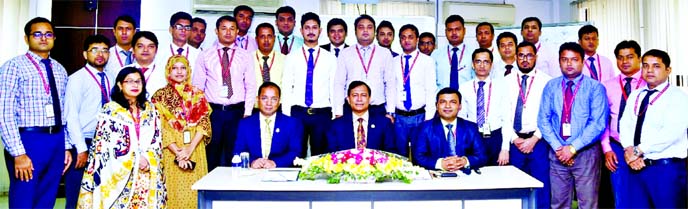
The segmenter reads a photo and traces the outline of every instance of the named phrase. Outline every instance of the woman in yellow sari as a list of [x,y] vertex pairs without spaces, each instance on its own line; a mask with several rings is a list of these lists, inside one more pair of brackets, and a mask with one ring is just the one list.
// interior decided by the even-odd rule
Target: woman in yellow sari
[[173,208],[183,208],[188,209],[197,207],[197,196],[191,188],[192,184],[208,173],[207,166],[205,147],[210,141],[211,129],[209,117],[211,110],[203,92],[190,84],[191,69],[188,60],[183,56],[171,56],[166,66],[166,76],[169,84],[156,92],[151,99],[160,114],[162,122],[163,148],[164,146],[163,157],[164,173],[167,179],[168,199],[168,207]]

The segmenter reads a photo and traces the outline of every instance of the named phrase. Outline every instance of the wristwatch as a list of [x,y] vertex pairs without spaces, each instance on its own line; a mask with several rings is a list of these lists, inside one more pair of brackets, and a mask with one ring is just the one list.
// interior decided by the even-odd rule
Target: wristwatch
[[633,155],[636,156],[640,157],[641,153],[640,155],[640,149],[639,151],[637,146],[634,146],[633,149]]
[[576,154],[576,149],[571,145],[569,145],[569,150],[572,154]]

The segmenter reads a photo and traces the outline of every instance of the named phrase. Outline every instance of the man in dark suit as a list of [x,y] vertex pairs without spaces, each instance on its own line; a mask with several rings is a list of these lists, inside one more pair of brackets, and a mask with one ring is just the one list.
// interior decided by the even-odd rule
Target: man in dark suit
[[345,48],[350,47],[345,42],[347,34],[347,26],[345,21],[339,18],[333,18],[328,22],[327,27],[327,33],[330,43],[322,45],[320,47],[330,52],[338,57],[339,53]]
[[240,121],[239,125],[234,153],[249,152],[250,156],[251,168],[257,169],[264,168],[268,169],[278,167],[289,167],[293,166],[293,160],[301,154],[301,143],[303,131],[300,121],[277,112],[280,102],[281,90],[275,83],[269,82],[264,82],[258,90],[259,94],[257,101],[260,114],[252,114],[251,116]]
[[394,131],[394,127],[390,120],[383,115],[369,114],[369,104],[371,92],[370,87],[365,83],[361,81],[354,81],[349,84],[347,100],[352,110],[352,114],[346,113],[333,121],[327,136],[328,142],[328,152],[332,152],[355,148],[363,149],[364,148],[376,149],[394,153],[397,153],[398,147],[403,146],[400,142],[398,145],[395,141]]
[[461,108],[461,95],[457,90],[449,88],[444,88],[437,93],[436,100],[436,106],[439,117],[426,121],[421,125],[416,138],[413,152],[413,156],[416,162],[421,166],[427,169],[439,169],[449,171],[455,171],[461,169],[476,169],[485,165],[487,160],[478,129],[476,124],[457,117],[458,113]]

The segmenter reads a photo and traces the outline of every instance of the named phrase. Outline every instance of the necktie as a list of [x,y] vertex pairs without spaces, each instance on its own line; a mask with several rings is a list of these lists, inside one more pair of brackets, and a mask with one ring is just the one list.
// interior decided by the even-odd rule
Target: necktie
[[309,55],[309,57],[307,63],[307,74],[305,90],[305,106],[310,107],[313,102],[313,77],[315,64],[314,63],[313,55],[314,49],[312,48],[308,49]]
[[107,103],[108,101],[108,96],[106,92],[109,91],[106,86],[105,81],[105,73],[103,72],[99,72],[97,73],[100,77],[100,84],[102,87],[104,91],[101,91],[101,106]]
[[142,74],[146,75],[144,74],[147,72],[148,68],[144,67],[141,67],[140,69]]
[[230,69],[229,65],[230,65],[229,57],[228,53],[229,47],[223,47],[223,53],[221,62],[223,79],[223,84],[227,86],[228,88],[228,93],[227,98],[229,98],[233,95],[233,91],[232,86]]
[[484,88],[485,81],[480,81],[478,82],[479,86],[477,92],[477,117],[476,121],[479,128],[484,126],[485,120],[485,109],[484,92]]
[[177,55],[181,56],[183,51],[185,50],[182,48],[178,48],[177,50],[178,54]]
[[528,75],[522,75],[520,94],[518,98],[517,99],[517,104],[515,112],[514,121],[514,129],[516,132],[520,132],[522,128],[522,117],[523,105],[524,105],[522,97],[521,99],[521,94],[524,98],[526,95],[527,83]]
[[366,148],[367,143],[364,129],[363,124],[364,119],[362,118],[358,118],[358,120],[357,120],[359,124],[357,129],[357,133],[356,148],[358,149],[362,149]]
[[263,158],[268,158],[271,149],[271,145],[273,130],[270,124],[271,122],[272,121],[268,118],[266,118],[265,120],[265,124],[266,123],[264,132],[267,140],[263,140],[261,144],[263,153]]
[[335,48],[334,50],[335,52],[335,56],[338,57],[340,50],[339,48]]
[[[621,96],[621,97],[618,115],[618,121],[616,122],[620,121],[621,117],[623,116],[623,112],[625,108],[627,98],[622,95]],[[623,90],[626,96],[630,95],[631,89],[631,83],[633,78],[632,77],[629,77],[625,78],[625,84]],[[617,132],[619,129],[619,125],[617,122]]]
[[241,48],[244,48],[244,44],[243,40],[244,42],[244,37],[237,37],[237,42],[239,42]]
[[270,81],[269,70],[270,72],[270,67],[268,65],[267,61],[269,57],[270,56],[262,56],[263,61],[263,65],[261,73],[262,74],[263,82],[268,82]]
[[126,56],[125,65],[129,65],[132,64],[133,60],[132,62],[132,53],[131,51],[127,51],[123,50],[119,52],[123,54]]
[[56,82],[51,64],[51,60],[49,59],[42,59],[41,61],[45,66],[49,83],[51,96],[52,100],[52,104],[55,122],[55,126],[60,127],[62,126],[61,111],[61,106],[58,95],[58,90],[56,86]]
[[459,86],[458,79],[458,57],[457,55],[458,47],[453,47],[455,48],[452,48],[453,53],[452,56],[450,70],[450,88],[457,90],[458,90]]
[[404,108],[405,106],[406,110],[410,110],[412,106],[412,100],[410,88],[411,79],[409,73],[410,75],[410,71],[409,60],[411,57],[411,55],[405,55],[404,58],[405,58],[404,77],[404,88],[406,96],[405,99],[404,104]]
[[592,72],[591,78],[596,79],[594,80],[599,80],[597,70],[595,65],[594,64],[595,58],[591,56],[591,57],[588,58],[589,62],[590,60],[590,69]]
[[505,66],[506,72],[505,70],[504,76],[506,76],[510,74],[512,69],[513,69],[513,65],[507,65]]
[[[562,120],[562,128],[564,123],[566,123],[570,124],[571,120],[571,113],[573,106],[572,102],[573,98],[572,86],[574,85],[573,81],[569,81],[565,84],[567,84],[564,97],[564,104]],[[568,136],[563,136],[563,128],[562,130],[562,135],[564,139],[565,140],[569,138]]]
[[286,36],[282,39],[284,39],[284,42],[281,48],[281,53],[285,55],[287,55],[289,52],[289,47],[287,43],[289,38],[289,37]]
[[367,46],[362,48],[363,52],[363,56],[364,60],[369,60],[368,55],[368,51],[369,53],[370,46]]
[[650,96],[656,92],[658,91],[656,90],[647,90],[647,92],[641,103],[639,111],[635,129],[634,136],[634,146],[638,146],[640,143],[640,139],[646,112],[649,101]]
[[449,156],[455,156],[456,154],[456,140],[453,131],[453,124],[448,124],[444,126],[449,130],[446,137],[449,143],[449,152],[450,150]]

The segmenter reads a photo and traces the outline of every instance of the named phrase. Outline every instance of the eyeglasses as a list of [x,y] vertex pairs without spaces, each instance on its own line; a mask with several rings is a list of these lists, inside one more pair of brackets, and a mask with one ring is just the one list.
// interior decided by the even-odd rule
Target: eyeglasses
[[45,37],[47,39],[51,39],[55,37],[53,32],[49,32],[43,33],[39,32],[35,32],[31,34],[33,38],[38,39],[42,39],[40,38]]
[[185,25],[178,24],[174,25],[174,28],[177,30],[183,30],[190,31],[192,27],[190,26],[192,25]]
[[122,82],[128,85],[142,85],[142,80],[140,79],[138,80],[125,80]]
[[535,56],[535,55],[530,53],[528,54],[519,54],[516,56],[520,59],[529,59],[529,60],[534,58]]
[[87,51],[94,55],[99,53],[104,54],[109,54],[109,49],[104,49],[106,48],[101,49],[97,48],[92,48]]

